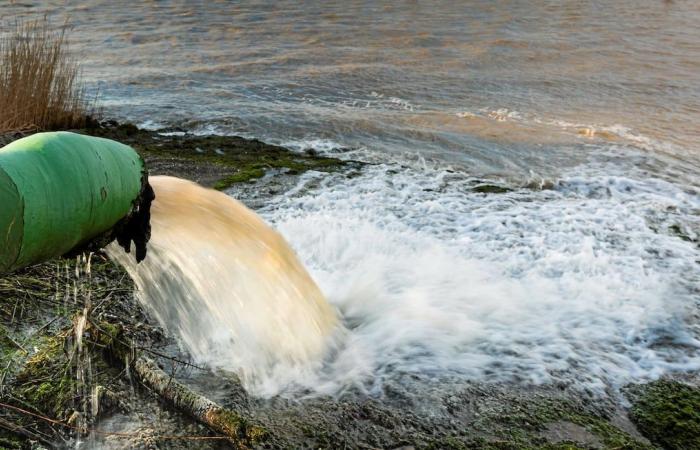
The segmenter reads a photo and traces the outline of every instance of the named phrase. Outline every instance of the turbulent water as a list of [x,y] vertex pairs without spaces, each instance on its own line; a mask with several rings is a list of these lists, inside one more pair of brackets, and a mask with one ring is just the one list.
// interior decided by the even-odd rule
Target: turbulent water
[[138,264],[115,243],[110,246],[109,254],[127,269],[136,285],[138,294],[143,303],[166,328],[180,338],[186,348],[198,361],[239,371],[244,381],[252,384],[274,368],[318,364],[330,343],[336,324],[334,313],[315,284],[281,236],[269,227],[253,212],[235,200],[220,192],[203,188],[192,182],[171,177],[157,176],[149,179],[156,195],[151,211],[152,236],[146,260]]
[[[423,377],[535,383],[563,383],[599,392],[632,381],[700,368],[700,247],[700,3],[693,1],[582,1],[362,2],[154,2],[124,7],[117,2],[93,0],[75,7],[62,1],[5,5],[1,14],[71,20],[89,86],[100,91],[107,114],[155,128],[177,127],[198,133],[238,134],[373,163],[355,176],[306,174],[294,190],[269,200],[260,212],[291,244],[340,317],[339,336],[322,365],[271,373],[256,385],[260,393],[288,392],[299,386],[334,394],[352,387],[380,394],[385,383],[406,373]],[[512,189],[500,194],[477,193],[472,188],[484,182]]]

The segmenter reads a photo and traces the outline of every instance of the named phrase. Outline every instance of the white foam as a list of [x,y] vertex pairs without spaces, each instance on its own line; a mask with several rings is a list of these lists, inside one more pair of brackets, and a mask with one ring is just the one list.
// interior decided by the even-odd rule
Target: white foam
[[277,144],[295,151],[300,152],[308,149],[312,149],[320,153],[328,154],[335,153],[340,149],[344,149],[344,146],[333,140],[314,137],[307,137],[309,138],[281,141]]
[[165,123],[149,119],[144,121],[137,124],[138,127],[145,130],[154,131],[165,128],[166,127]]
[[503,195],[471,193],[468,177],[432,168],[413,169],[382,165],[367,168],[362,176],[350,179],[307,174],[300,184],[319,186],[295,190],[260,211],[286,236],[332,303],[340,310],[347,328],[337,350],[322,370],[279,374],[259,384],[258,392],[267,395],[290,389],[291,383],[322,393],[337,393],[354,386],[377,393],[386,379],[403,372],[456,376],[470,379],[532,383],[562,382],[597,392],[637,379],[654,378],[670,371],[700,369],[698,326],[686,319],[697,309],[697,284],[700,280],[697,246],[667,231],[670,224],[677,223],[686,229],[694,228],[694,212],[700,208],[699,197],[665,181],[618,174],[613,167],[563,176],[554,191],[519,190]]

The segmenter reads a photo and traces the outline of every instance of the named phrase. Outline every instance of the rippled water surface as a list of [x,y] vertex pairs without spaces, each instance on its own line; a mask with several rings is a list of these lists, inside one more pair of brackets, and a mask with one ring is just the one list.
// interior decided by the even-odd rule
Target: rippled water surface
[[82,54],[87,79],[99,88],[111,114],[146,122],[241,133],[278,140],[323,138],[354,146],[368,145],[382,150],[418,152],[500,174],[549,173],[564,165],[574,165],[592,151],[584,144],[600,140],[623,145],[631,144],[675,156],[658,164],[683,166],[690,160],[697,164],[700,112],[700,6],[696,1],[647,1],[612,2],[544,1],[522,2],[403,2],[145,2],[139,5],[108,1],[70,2],[23,2],[1,7],[3,17],[48,15],[60,24],[67,16],[74,28],[73,38]]
[[[59,22],[70,16],[73,40],[83,59],[86,80],[101,93],[107,114],[155,128],[180,127],[194,132],[240,134],[303,149],[310,148],[376,163],[355,177],[306,175],[294,190],[270,201],[260,212],[286,236],[342,317],[346,333],[322,370],[279,373],[258,386],[263,394],[275,393],[294,383],[324,392],[339,392],[351,385],[377,391],[394,373],[449,374],[474,379],[572,383],[601,391],[607,386],[699,368],[700,233],[700,2],[644,1],[419,2],[149,2],[126,6],[114,1],[17,3],[2,6],[2,18],[48,16]],[[473,188],[485,182],[511,189],[501,194],[476,193]]]

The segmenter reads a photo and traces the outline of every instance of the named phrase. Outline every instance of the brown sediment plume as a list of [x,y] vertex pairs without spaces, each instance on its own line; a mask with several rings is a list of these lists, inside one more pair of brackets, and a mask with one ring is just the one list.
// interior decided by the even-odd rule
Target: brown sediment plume
[[218,366],[239,371],[244,380],[279,364],[306,364],[322,357],[336,323],[334,312],[312,279],[283,238],[252,211],[226,194],[202,187],[192,182],[172,177],[158,176],[149,178],[156,196],[151,209],[152,235],[146,260],[137,264],[114,245],[109,249],[110,256],[126,267],[134,280],[141,300],[161,323],[181,340],[196,359]]

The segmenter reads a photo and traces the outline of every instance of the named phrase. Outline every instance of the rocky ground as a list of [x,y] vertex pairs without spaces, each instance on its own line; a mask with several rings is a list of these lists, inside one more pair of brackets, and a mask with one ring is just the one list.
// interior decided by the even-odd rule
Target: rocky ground
[[[321,397],[299,400],[276,398],[266,400],[249,397],[234,375],[194,366],[173,340],[148,317],[133,296],[133,286],[126,273],[99,253],[88,258],[58,259],[0,278],[0,448],[239,448],[245,446],[271,448],[577,449],[582,448],[634,449],[700,449],[700,393],[697,376],[627,387],[622,394],[603,399],[561,387],[516,386],[428,379],[407,375],[386,386],[381,397],[371,398],[351,392],[340,398]],[[131,125],[109,122],[82,132],[128,143],[143,155],[152,174],[165,174],[191,179],[210,187],[229,190],[253,208],[292,185],[295,176],[307,170],[342,171],[349,176],[362,166],[306,152],[296,153],[257,141],[233,137],[187,135],[180,130],[166,130],[165,134],[142,130]],[[138,380],[123,354],[144,355],[157,362],[166,373],[196,392],[203,393],[236,414],[238,422],[264,430],[253,439],[243,436],[236,444],[191,418]],[[4,136],[4,144],[20,136]]]

